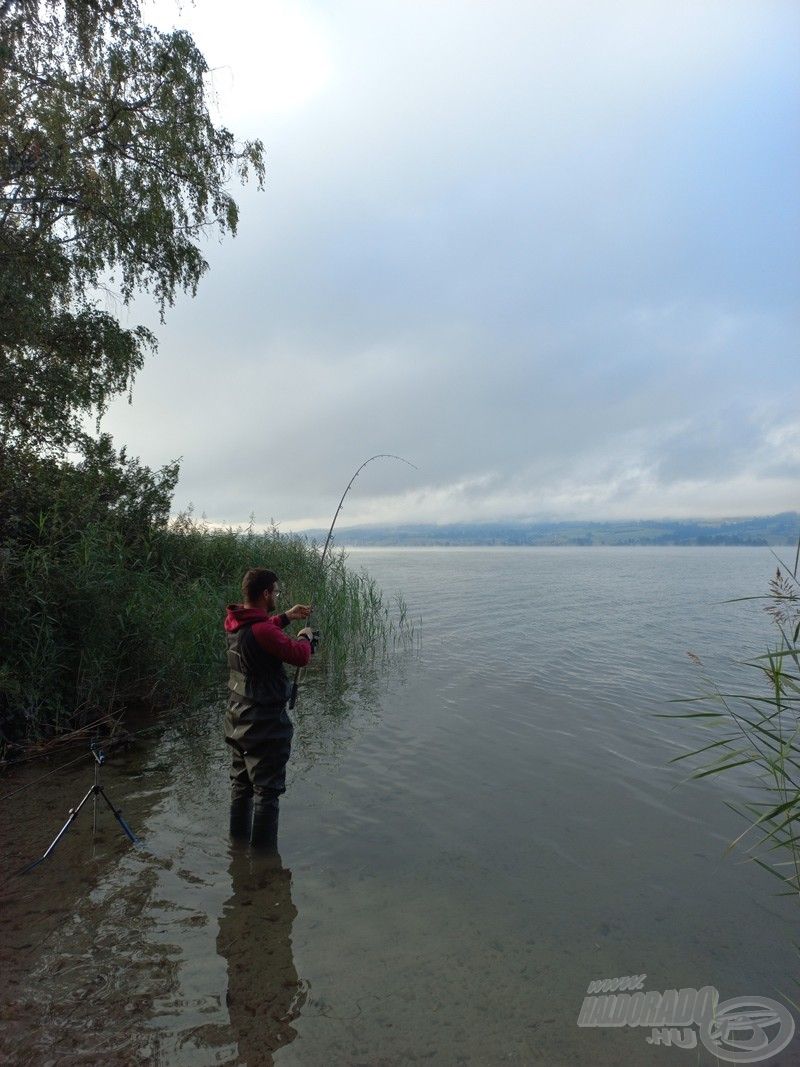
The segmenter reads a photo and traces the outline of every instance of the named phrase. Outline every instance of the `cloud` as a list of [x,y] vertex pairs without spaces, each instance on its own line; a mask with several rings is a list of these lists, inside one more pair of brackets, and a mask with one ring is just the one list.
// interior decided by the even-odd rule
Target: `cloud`
[[[288,525],[321,524],[356,466],[374,452],[395,451],[420,465],[420,475],[389,464],[371,469],[350,501],[348,521],[447,521],[467,518],[710,516],[797,507],[797,383],[800,79],[794,59],[800,16],[792,3],[584,3],[346,2],[331,10],[317,3],[251,5],[241,1],[228,7],[201,2],[183,14],[214,66],[221,116],[240,133],[264,137],[270,165],[267,193],[244,190],[239,238],[206,248],[211,268],[196,301],[181,300],[160,332],[161,349],[136,382],[134,406],[115,404],[107,421],[151,465],[184,456],[176,506],[189,502],[222,522],[273,516]],[[144,303],[132,310],[132,322],[152,315]]]

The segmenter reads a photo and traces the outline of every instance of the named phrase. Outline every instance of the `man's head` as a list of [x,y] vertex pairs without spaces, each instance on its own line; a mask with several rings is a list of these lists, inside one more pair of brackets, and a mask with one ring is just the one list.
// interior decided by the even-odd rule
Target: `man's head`
[[247,607],[260,608],[268,612],[275,610],[278,596],[280,592],[278,577],[274,572],[268,569],[259,567],[248,570],[244,576],[242,584],[242,590],[244,603]]

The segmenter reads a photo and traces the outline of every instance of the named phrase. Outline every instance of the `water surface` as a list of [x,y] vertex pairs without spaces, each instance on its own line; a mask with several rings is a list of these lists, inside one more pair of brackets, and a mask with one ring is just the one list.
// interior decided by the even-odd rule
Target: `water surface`
[[[797,904],[775,896],[777,882],[725,846],[743,827],[723,801],[749,797],[745,778],[679,784],[686,774],[667,761],[701,734],[659,714],[677,709],[666,701],[702,689],[704,672],[723,684],[748,678],[736,661],[761,650],[773,634],[758,603],[722,604],[723,599],[763,592],[775,564],[767,549],[590,548],[353,550],[349,565],[368,568],[390,595],[399,590],[421,622],[419,649],[398,653],[389,675],[355,675],[339,702],[326,705],[311,685],[298,706],[296,745],[281,820],[280,863],[258,862],[226,841],[227,782],[220,707],[188,713],[112,760],[103,773],[110,794],[146,842],[147,850],[132,850],[106,814],[93,845],[90,817],[81,817],[48,863],[3,890],[2,1055],[27,1063],[300,1064],[689,1064],[714,1062],[707,1053],[646,1046],[644,1030],[580,1030],[575,1022],[590,980],[645,972],[649,989],[716,986],[722,998],[792,992]],[[92,780],[88,761],[0,806],[0,827],[10,870],[44,848]],[[9,789],[27,780],[19,774],[2,782]],[[770,1063],[790,1064],[792,1048]]]

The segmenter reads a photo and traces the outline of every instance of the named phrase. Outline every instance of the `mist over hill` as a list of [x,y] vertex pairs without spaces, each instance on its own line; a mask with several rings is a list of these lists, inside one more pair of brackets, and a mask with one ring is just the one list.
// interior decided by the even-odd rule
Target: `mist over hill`
[[[335,542],[340,546],[365,547],[443,546],[612,546],[616,545],[755,546],[796,544],[800,531],[800,512],[786,512],[770,516],[716,520],[633,520],[614,522],[497,522],[436,524],[377,525],[336,528]],[[326,536],[327,530],[315,529],[303,531],[306,536],[319,540]]]

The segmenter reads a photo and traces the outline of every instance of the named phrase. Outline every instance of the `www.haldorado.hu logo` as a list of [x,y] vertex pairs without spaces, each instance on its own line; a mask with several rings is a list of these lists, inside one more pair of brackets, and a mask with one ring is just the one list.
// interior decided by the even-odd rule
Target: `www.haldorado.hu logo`
[[704,1047],[721,1060],[733,1063],[755,1063],[774,1056],[788,1045],[795,1033],[794,1018],[785,1006],[776,1001],[761,997],[737,997],[721,1002],[715,987],[669,989],[663,992],[644,991],[645,974],[612,979],[600,979],[590,983],[577,1021],[580,1027],[651,1027],[647,1044],[696,1048],[698,1035]]

